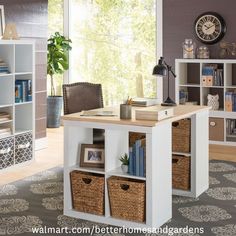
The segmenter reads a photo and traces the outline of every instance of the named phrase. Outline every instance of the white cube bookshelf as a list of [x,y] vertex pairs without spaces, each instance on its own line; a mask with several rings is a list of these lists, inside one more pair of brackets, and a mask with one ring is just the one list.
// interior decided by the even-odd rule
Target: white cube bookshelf
[[[8,66],[9,73],[5,74],[0,74],[0,112],[7,112],[10,116],[10,120],[0,121],[0,128],[11,128],[11,134],[4,136],[0,136],[0,171],[2,171],[18,164],[22,164],[34,160],[34,148],[35,126],[35,52],[34,42],[30,41],[16,40],[0,40],[0,57]],[[32,90],[32,101],[21,102],[17,103],[15,101],[15,80],[31,80]],[[6,148],[9,142],[10,146]]]
[[[227,119],[236,120],[236,112],[230,112],[226,111],[225,102],[225,93],[228,91],[236,91],[236,60],[220,59],[175,59],[175,69],[177,77],[175,90],[176,100],[177,104],[179,104],[179,91],[183,90],[188,92],[188,97],[190,102],[196,101],[200,105],[207,105],[207,94],[218,94],[219,96],[220,107],[219,110],[210,110],[210,134],[211,132],[211,125],[215,124],[215,118],[219,119],[223,123],[222,134],[222,139],[215,138],[211,136],[210,141],[211,144],[229,145],[236,146],[236,135],[233,137],[227,133]],[[217,65],[223,69],[223,86],[204,86],[202,82],[202,68],[207,64],[212,64]]]

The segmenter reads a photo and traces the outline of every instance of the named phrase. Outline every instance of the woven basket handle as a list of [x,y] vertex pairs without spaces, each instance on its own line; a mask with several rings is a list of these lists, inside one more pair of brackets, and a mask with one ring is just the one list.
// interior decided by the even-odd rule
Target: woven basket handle
[[178,163],[179,161],[179,159],[177,158],[172,158],[172,163]]
[[178,127],[179,126],[179,122],[173,122],[172,125],[174,127]]
[[128,190],[130,186],[126,184],[121,184],[120,186],[122,190],[127,191]]
[[92,181],[92,179],[90,178],[82,178],[83,182],[86,184],[90,184]]

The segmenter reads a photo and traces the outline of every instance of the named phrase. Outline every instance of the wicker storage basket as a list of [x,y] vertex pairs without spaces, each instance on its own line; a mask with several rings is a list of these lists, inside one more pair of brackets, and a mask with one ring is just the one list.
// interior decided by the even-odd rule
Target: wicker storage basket
[[189,190],[190,188],[190,159],[191,161],[190,157],[174,155],[172,157],[172,184],[173,188],[178,189]]
[[191,145],[190,147],[191,141],[191,120],[189,119],[184,119],[177,122],[173,122],[172,127],[172,138],[173,136],[172,144],[172,148],[173,152],[180,152],[189,153],[191,150]]
[[95,174],[82,172],[78,171],[75,170],[70,173],[71,183],[73,208],[78,211],[83,212],[99,215],[104,215],[104,187],[105,183],[104,176]]
[[146,202],[145,185],[145,181],[136,180],[132,180],[127,178],[123,178],[111,176],[108,180],[108,187],[110,203],[111,211],[111,215],[112,217],[139,222],[145,222],[146,218],[145,204]]

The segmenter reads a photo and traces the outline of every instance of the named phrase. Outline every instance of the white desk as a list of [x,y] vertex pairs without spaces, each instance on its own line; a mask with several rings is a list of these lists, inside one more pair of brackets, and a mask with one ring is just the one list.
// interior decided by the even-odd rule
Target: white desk
[[[64,214],[73,217],[112,225],[132,227],[159,227],[172,218],[172,122],[185,118],[191,118],[191,191],[173,190],[173,194],[196,197],[208,189],[208,161],[208,125],[209,107],[201,106],[180,106],[174,108],[174,116],[159,122],[153,121],[127,120],[120,120],[119,116],[115,117],[88,117],[80,116],[80,113],[63,116],[64,125]],[[112,218],[110,214],[110,208],[108,195],[107,184],[105,186],[105,216],[99,216],[80,212],[73,210],[72,206],[70,177],[69,173],[73,170],[77,170],[104,174],[106,180],[111,176],[127,176],[136,179],[142,179],[146,181],[146,221],[144,224]],[[128,136],[129,132],[140,132],[146,134],[146,178],[123,174],[119,168],[120,164],[119,157],[125,153],[128,153]],[[84,143],[88,144],[92,144],[92,128],[105,129],[105,169],[97,169],[83,168],[79,167],[80,144]]]

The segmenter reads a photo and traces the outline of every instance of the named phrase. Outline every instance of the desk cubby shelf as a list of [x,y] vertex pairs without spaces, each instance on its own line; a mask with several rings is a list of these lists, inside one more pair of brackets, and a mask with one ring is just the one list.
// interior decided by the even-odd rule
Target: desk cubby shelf
[[[0,112],[5,112],[10,114],[10,120],[0,122],[0,126],[4,128],[10,128],[11,134],[5,136],[0,138],[0,146],[1,152],[0,157],[2,161],[0,165],[1,172],[5,169],[19,165],[34,159],[34,134],[35,130],[34,128],[35,106],[34,102],[35,102],[34,90],[35,84],[34,80],[35,76],[35,49],[34,42],[23,40],[1,40],[0,45],[0,52],[1,58],[8,68],[9,73],[3,74],[0,73]],[[15,80],[31,80],[31,84],[32,102],[15,103]],[[6,145],[10,145],[6,150]]]
[[[227,120],[232,119],[236,120],[236,112],[228,112],[226,109],[226,105],[225,96],[226,92],[236,92],[236,60],[224,59],[176,59],[175,64],[175,69],[177,77],[176,80],[176,87],[175,92],[176,98],[176,102],[179,103],[179,91],[183,90],[188,92],[189,101],[197,101],[199,105],[207,105],[207,94],[218,94],[220,106],[219,110],[210,110],[210,118],[218,118],[222,120],[217,120],[224,126],[219,126],[216,123],[216,126],[210,126],[210,143],[212,144],[227,145],[236,146],[236,138],[236,133],[233,134],[235,138],[226,138],[230,136],[227,133]],[[219,86],[207,86],[203,85],[202,78],[202,70],[204,66],[209,65],[217,65],[219,69],[223,69],[223,84]],[[215,133],[218,133],[221,132],[222,136],[215,135]],[[220,129],[217,130],[217,127],[218,126]],[[233,128],[236,130],[236,127]]]

